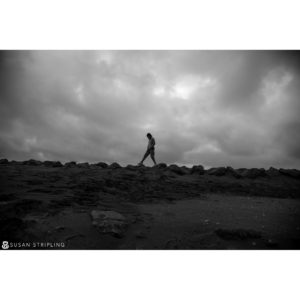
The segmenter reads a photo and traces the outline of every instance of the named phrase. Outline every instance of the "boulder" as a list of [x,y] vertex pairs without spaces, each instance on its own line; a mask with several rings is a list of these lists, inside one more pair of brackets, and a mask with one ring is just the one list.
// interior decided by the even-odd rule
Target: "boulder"
[[93,210],[91,213],[93,227],[94,225],[100,233],[110,234],[111,235],[115,237],[119,238],[123,237],[126,230],[128,226],[128,224],[125,217],[119,213],[114,211]]
[[76,165],[80,168],[89,168],[90,164],[89,166],[89,163],[85,162],[86,163],[80,163]]
[[264,177],[266,176],[266,172],[265,169],[261,168],[257,169],[259,168],[253,168],[249,169],[246,169],[239,174],[243,176],[241,177],[253,179],[260,177]]
[[280,176],[280,174],[279,170],[273,167],[270,167],[266,172],[267,175],[271,177]]
[[98,162],[100,163],[96,163],[95,165],[102,168],[107,168],[108,166],[108,164],[104,162]]
[[140,162],[137,166],[137,170],[142,171],[143,171],[150,168],[151,167],[148,167],[143,164],[140,164]]
[[0,165],[8,164],[9,163],[7,159],[0,159]]
[[242,177],[236,170],[229,166],[226,168],[226,175],[232,176],[232,177],[236,178],[240,178]]
[[68,162],[64,164],[64,166],[69,168],[70,167],[76,167],[76,162],[72,161],[70,162]]
[[163,169],[167,168],[167,164],[163,163],[160,163],[154,166],[154,167],[159,169]]
[[281,174],[294,178],[300,178],[300,171],[296,169],[284,169],[280,168],[279,171]]
[[10,163],[13,165],[22,165],[23,163],[23,162],[12,160]]
[[63,167],[62,163],[59,161],[54,161],[52,167]]
[[193,174],[203,175],[205,173],[204,168],[202,165],[194,165],[192,168],[190,173]]
[[27,161],[25,161],[21,164],[25,165],[36,166],[42,165],[42,162],[32,159],[31,159]]
[[178,166],[174,164],[170,165],[167,169],[172,172],[179,175],[185,175],[186,173],[183,169]]
[[109,168],[114,169],[121,168],[121,166],[117,163],[116,162],[112,163],[109,167]]
[[125,167],[125,168],[129,170],[136,170],[140,167],[136,166],[130,164]]
[[222,176],[226,175],[227,169],[224,167],[220,167],[216,168],[212,168],[207,171],[207,174],[210,175],[218,176]]
[[181,168],[181,170],[186,174],[184,175],[190,174],[190,168],[186,167],[187,166],[183,166],[179,168]]
[[54,162],[52,161],[45,161],[44,160],[43,165],[47,167],[52,167],[52,166]]
[[60,163],[62,162],[57,161],[44,161],[43,164],[44,166],[49,167],[61,167],[64,166]]

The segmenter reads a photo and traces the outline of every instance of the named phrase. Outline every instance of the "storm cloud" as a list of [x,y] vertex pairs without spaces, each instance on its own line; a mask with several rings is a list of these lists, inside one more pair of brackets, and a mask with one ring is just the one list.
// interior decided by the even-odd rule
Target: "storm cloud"
[[216,166],[251,167],[271,167],[300,168],[300,51],[0,51],[0,156],[17,160],[33,158],[41,160],[80,161],[94,162],[99,161],[111,162],[116,161],[123,165],[136,163],[141,159],[147,144],[146,133],[151,131],[157,142],[156,153],[157,161],[187,165],[202,164],[207,167]]

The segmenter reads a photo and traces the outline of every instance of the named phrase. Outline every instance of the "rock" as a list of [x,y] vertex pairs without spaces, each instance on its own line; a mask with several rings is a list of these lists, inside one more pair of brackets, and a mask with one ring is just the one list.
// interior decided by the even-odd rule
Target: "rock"
[[154,167],[159,169],[163,169],[167,168],[167,164],[164,163],[160,163],[155,166]]
[[243,174],[249,169],[243,168],[239,168],[235,170],[242,178],[243,176]]
[[104,162],[98,162],[100,163],[96,163],[95,165],[102,168],[107,168],[108,166],[108,164]]
[[188,167],[184,166],[183,166],[179,168],[181,168],[181,170],[186,174],[184,175],[190,174],[190,169]]
[[0,165],[8,164],[9,163],[7,159],[0,159]]
[[45,161],[43,164],[48,167],[63,167],[62,163],[59,161]]
[[207,171],[207,174],[210,175],[219,176],[223,176],[225,175],[227,171],[225,167],[220,167],[216,168],[212,168]]
[[32,159],[31,159],[27,161],[24,161],[23,164],[24,165],[37,166],[42,165],[42,162]]
[[60,232],[65,230],[65,227],[63,226],[58,226],[56,227],[55,227],[54,231]]
[[180,175],[184,175],[187,173],[178,166],[174,164],[173,164],[169,166],[168,169],[169,170],[174,173]]
[[253,168],[249,169],[244,169],[241,173],[239,172],[240,175],[245,178],[249,178],[254,179],[260,177],[264,177],[266,176],[266,172],[265,169],[261,168],[260,169],[256,168]]
[[44,166],[49,167],[61,167],[64,166],[60,163],[62,162],[57,161],[44,161],[43,164]]
[[275,167],[270,167],[266,172],[267,175],[271,177],[280,176],[280,174],[279,170],[274,168]]
[[136,170],[140,167],[136,166],[130,164],[125,167],[125,168],[129,170]]
[[205,173],[204,168],[202,165],[194,165],[191,170],[191,174],[195,174],[202,175]]
[[300,178],[300,171],[296,169],[284,169],[280,168],[279,171],[281,174],[294,178]]
[[226,168],[226,175],[233,176],[235,178],[240,178],[242,177],[236,170],[229,166]]
[[80,163],[76,165],[80,168],[89,168],[90,164],[89,166],[89,163],[85,162],[86,163]]
[[109,167],[109,168],[114,169],[121,168],[121,166],[117,163],[116,162],[112,163]]
[[[236,170],[229,166],[225,167],[212,168],[206,171],[206,172],[208,175],[221,176],[231,176],[235,178],[241,178],[242,176]],[[205,172],[204,170],[203,168],[203,172]]]
[[128,224],[125,217],[119,213],[114,211],[93,210],[91,213],[92,220],[92,224],[96,227],[98,231],[102,233],[106,233],[119,238],[123,237],[124,234],[128,226]]
[[215,230],[215,232],[217,235],[223,239],[228,240],[232,240],[243,239],[241,240],[248,239],[252,239],[259,238],[261,237],[261,233],[253,230],[235,229],[231,230],[223,229],[219,229]]
[[70,167],[76,167],[76,162],[72,161],[70,162],[68,162],[64,164],[64,166],[69,168]]
[[52,167],[52,166],[54,162],[52,161],[45,161],[44,160],[43,165],[47,167]]
[[22,162],[13,160],[10,162],[12,165],[19,165],[17,166],[24,164]]
[[142,163],[138,163],[137,166],[139,169],[142,168],[146,168],[146,166]]
[[54,161],[52,165],[52,167],[63,167],[62,163],[59,161]]

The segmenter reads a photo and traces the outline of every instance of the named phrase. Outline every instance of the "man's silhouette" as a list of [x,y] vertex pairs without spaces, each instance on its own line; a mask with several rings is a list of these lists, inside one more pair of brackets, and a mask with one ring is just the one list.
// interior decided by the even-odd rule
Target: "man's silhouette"
[[144,160],[150,155],[151,158],[154,163],[154,165],[156,165],[155,156],[155,140],[151,133],[147,133],[148,143],[147,149],[142,160],[139,164],[139,165],[143,165]]

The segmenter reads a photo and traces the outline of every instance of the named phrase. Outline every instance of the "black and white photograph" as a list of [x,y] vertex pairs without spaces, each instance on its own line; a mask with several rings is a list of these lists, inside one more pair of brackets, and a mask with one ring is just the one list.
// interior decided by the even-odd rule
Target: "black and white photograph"
[[121,250],[215,250],[300,249],[300,243],[300,52],[283,50],[17,50],[0,51],[0,184],[0,232],[2,249],[17,250],[88,250],[92,249]]
[[300,236],[300,83],[299,3],[295,0],[151,0],[26,0],[0,1],[0,267],[1,297],[6,300],[15,299],[45,300],[62,299],[149,300],[164,299],[299,300]]

